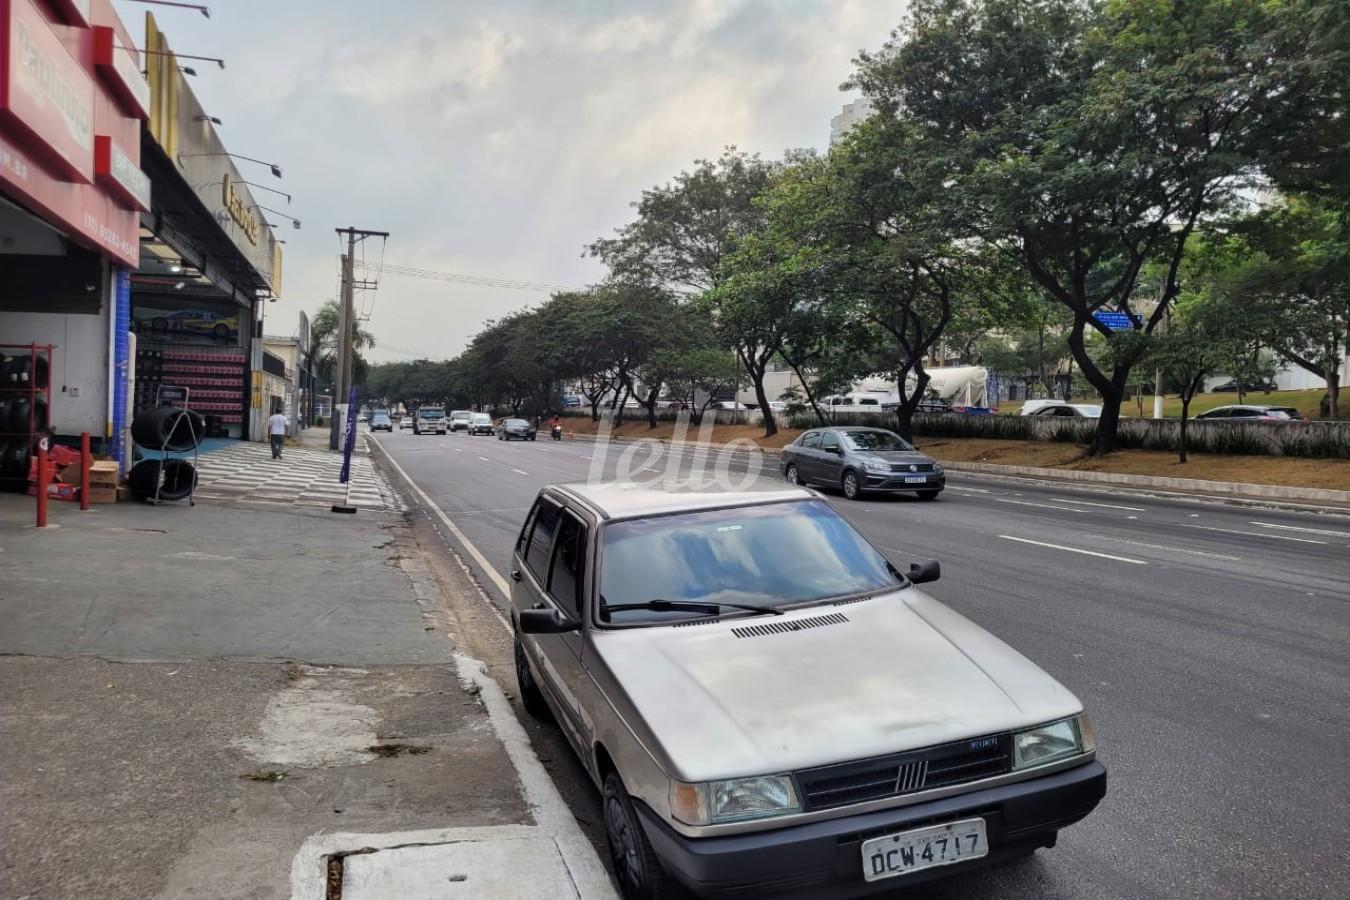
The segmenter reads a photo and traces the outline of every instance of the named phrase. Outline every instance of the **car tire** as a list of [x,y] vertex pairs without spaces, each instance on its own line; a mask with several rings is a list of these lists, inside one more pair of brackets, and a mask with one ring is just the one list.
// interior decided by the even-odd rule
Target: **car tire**
[[671,896],[670,884],[636,814],[632,801],[618,774],[610,771],[604,779],[602,799],[606,838],[615,875],[623,900],[662,900]]
[[516,635],[514,643],[514,658],[518,688],[522,704],[530,715],[539,719],[548,719],[550,714],[546,701],[529,667],[528,660],[520,636]]
[[941,492],[940,490],[926,490],[924,491],[918,491],[917,494],[918,498],[922,501],[933,501],[937,500]]
[[531,435],[528,439],[531,441],[535,441],[536,440],[536,436]]
[[785,479],[788,484],[796,486],[801,484],[798,467],[790,463],[786,468],[785,473]]
[[841,487],[846,498],[852,500],[860,499],[863,493],[860,480],[857,474],[850,469],[843,474],[841,481]]

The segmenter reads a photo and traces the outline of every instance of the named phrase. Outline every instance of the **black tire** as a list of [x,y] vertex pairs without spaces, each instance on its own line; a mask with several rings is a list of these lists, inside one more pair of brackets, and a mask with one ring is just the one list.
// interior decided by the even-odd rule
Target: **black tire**
[[228,326],[223,323],[218,323],[213,327],[212,332],[214,337],[222,339],[228,338],[230,330]]
[[514,644],[514,658],[518,688],[523,706],[535,718],[546,720],[551,716],[545,699],[529,668],[528,659],[519,635],[517,635]]
[[925,490],[923,491],[918,491],[917,494],[918,498],[922,501],[933,501],[937,500],[941,491],[939,490]]
[[671,896],[670,884],[636,814],[630,797],[617,773],[609,772],[604,779],[602,800],[607,842],[615,874],[623,900],[660,900]]
[[784,476],[787,483],[794,486],[802,484],[801,483],[798,467],[793,464],[790,464],[786,467]]
[[536,440],[536,436],[534,435],[530,435],[532,436],[529,436],[528,440],[532,441],[532,442]]
[[861,498],[863,491],[861,486],[861,482],[857,474],[851,470],[847,470],[843,475],[841,481],[841,487],[846,498],[852,500],[856,500]]
[[197,474],[194,466],[186,460],[170,459],[164,460],[148,459],[134,465],[128,474],[128,486],[131,491],[145,498],[154,498],[159,486],[159,500],[174,501],[185,499],[192,493],[197,481]]
[[192,450],[205,434],[205,420],[198,412],[171,407],[154,407],[143,411],[135,416],[132,425],[132,437],[135,442],[148,449],[157,450],[164,449],[176,452]]

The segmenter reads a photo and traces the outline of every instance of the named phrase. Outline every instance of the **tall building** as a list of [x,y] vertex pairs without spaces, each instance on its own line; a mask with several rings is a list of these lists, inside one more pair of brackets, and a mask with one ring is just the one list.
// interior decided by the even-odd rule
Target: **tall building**
[[844,105],[841,112],[831,119],[830,146],[836,145],[852,127],[872,114],[873,110],[871,101],[866,98],[860,98]]

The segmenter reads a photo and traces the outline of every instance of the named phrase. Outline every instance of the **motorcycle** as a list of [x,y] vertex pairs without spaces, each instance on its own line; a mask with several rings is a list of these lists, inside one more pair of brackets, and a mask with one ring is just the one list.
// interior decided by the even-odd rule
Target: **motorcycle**
[[561,425],[556,424],[551,427],[551,436],[554,441],[561,441],[563,432]]

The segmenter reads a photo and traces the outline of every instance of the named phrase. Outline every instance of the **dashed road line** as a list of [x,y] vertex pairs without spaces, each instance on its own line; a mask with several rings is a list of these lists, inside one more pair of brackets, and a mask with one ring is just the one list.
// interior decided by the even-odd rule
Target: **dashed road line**
[[1102,503],[1065,498],[1054,497],[1050,498],[1052,502],[1063,503],[1072,503],[1080,505],[1116,509],[1137,512],[1148,511],[1144,508]]
[[522,475],[529,475],[529,473],[523,470],[517,468],[513,468],[512,471],[517,474]]
[[1323,535],[1329,536],[1350,538],[1350,532],[1321,529],[1261,522],[1251,521],[1246,524],[1254,525],[1267,528],[1298,531],[1299,532]]
[[477,456],[480,461],[490,462],[492,461],[488,458],[483,456]]
[[1138,565],[1149,565],[1146,561],[1078,548],[1044,542],[1008,535],[999,534],[1000,538],[1012,541],[1102,558]]
[[1079,509],[1051,504],[1047,504],[1007,499],[996,499],[996,502],[1035,507],[1060,511],[1066,511],[1078,513],[1088,513],[1089,510]]
[[1230,529],[1199,525],[1186,524],[1182,523],[1179,527],[1183,527],[1224,533],[1251,536],[1258,536],[1263,538],[1323,545],[1329,542],[1306,538],[1242,530]]
[[1086,534],[1082,537],[1113,543],[1124,544],[1168,552],[1200,556],[1207,558],[1235,561],[1241,561],[1242,557],[1184,548],[1161,545],[1108,536]]

